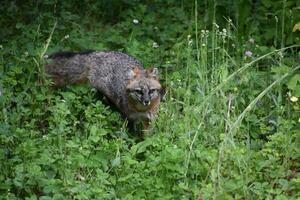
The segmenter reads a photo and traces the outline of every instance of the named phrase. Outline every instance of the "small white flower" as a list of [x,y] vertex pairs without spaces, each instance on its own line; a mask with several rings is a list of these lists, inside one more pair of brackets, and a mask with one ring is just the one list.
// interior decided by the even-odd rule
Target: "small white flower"
[[200,46],[205,47],[207,45],[204,43]]
[[300,118],[299,116],[298,122],[300,123]]
[[0,49],[3,49],[3,47],[4,46],[0,45]]
[[245,54],[246,57],[252,57],[253,53],[250,51],[246,51]]
[[70,36],[68,34],[64,36],[64,39],[68,39]]
[[133,23],[136,24],[140,23],[139,22],[137,19],[133,19]]
[[155,25],[154,30],[158,30],[158,27],[156,26]]
[[189,41],[191,37],[191,36],[190,33],[187,37]]
[[153,42],[152,47],[154,48],[158,48],[160,46],[155,42]]
[[193,41],[191,40],[189,40],[188,43],[189,46],[191,46]]
[[255,42],[256,41],[252,38],[250,38],[249,41],[249,43],[254,44]]
[[224,27],[222,30],[223,33],[227,33],[227,31]]
[[291,102],[297,102],[298,100],[298,98],[294,96],[291,96],[290,99]]
[[215,23],[213,23],[216,28],[219,29],[219,25]]
[[235,44],[230,45],[234,48],[235,48]]
[[43,57],[45,59],[47,59],[49,57],[46,53]]
[[65,103],[66,101],[64,99],[60,99],[62,100],[60,101]]

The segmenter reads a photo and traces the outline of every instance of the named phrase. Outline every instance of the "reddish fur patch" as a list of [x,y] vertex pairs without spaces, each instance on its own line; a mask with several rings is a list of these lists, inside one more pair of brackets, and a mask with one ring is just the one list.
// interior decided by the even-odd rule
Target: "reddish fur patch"
[[83,79],[79,79],[74,82],[74,84],[82,84],[86,83],[88,79],[86,78],[81,78]]
[[160,103],[160,98],[159,97],[155,99],[151,102],[149,110],[151,112],[156,112],[157,109]]
[[65,80],[62,78],[58,76],[53,76],[52,79],[54,83],[54,86],[57,87],[64,87],[62,86],[66,85]]
[[127,86],[135,80],[140,77],[141,73],[141,70],[137,67],[135,67],[132,71],[132,75],[130,76],[132,76],[130,80],[128,81]]
[[[68,84],[69,84],[69,82],[65,80],[66,79],[62,77],[58,75],[59,76],[53,76],[52,79],[55,87],[62,87]],[[86,83],[88,79],[86,78],[83,78],[76,80],[71,83],[72,84],[82,84]]]
[[140,77],[141,72],[139,68],[137,67],[136,66],[133,70],[134,76],[134,78]]

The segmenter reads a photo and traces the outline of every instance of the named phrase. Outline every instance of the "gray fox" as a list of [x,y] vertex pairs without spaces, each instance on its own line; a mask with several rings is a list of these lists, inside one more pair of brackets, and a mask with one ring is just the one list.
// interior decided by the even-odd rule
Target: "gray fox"
[[144,69],[142,64],[134,58],[126,54],[120,52],[106,51],[88,51],[86,52],[80,52],[76,53],[72,52],[61,52],[53,54],[49,58],[53,59],[51,63],[45,66],[45,72],[53,81],[55,86],[60,87],[70,84],[78,83],[89,82],[91,86],[95,88],[106,96],[109,100],[115,104],[120,111],[129,121],[133,123],[134,130],[147,129],[150,121],[155,118],[161,99],[160,90],[161,92],[161,85],[158,78],[158,68]]

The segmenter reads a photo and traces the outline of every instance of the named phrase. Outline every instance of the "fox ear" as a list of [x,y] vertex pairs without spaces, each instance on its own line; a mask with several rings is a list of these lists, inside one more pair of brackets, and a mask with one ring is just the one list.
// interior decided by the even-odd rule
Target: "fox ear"
[[154,68],[147,69],[147,76],[151,78],[158,79],[158,69],[154,67]]
[[128,71],[127,75],[129,80],[136,78],[140,76],[140,69],[137,67],[136,67],[133,69]]
[[148,77],[158,79],[158,69],[156,67],[152,67],[154,68],[147,69],[147,75]]

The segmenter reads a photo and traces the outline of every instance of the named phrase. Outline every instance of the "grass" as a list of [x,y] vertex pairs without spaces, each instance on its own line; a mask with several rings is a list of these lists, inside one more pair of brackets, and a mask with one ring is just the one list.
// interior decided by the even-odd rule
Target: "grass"
[[[289,35],[284,29],[287,10],[285,0],[280,22],[276,22],[276,38],[283,48],[277,49],[260,41],[268,35],[252,35],[243,39],[239,34],[241,30],[229,17],[219,22],[219,2],[215,1],[209,6],[213,19],[210,24],[203,24],[201,10],[193,9],[203,5],[196,0],[193,6],[171,3],[158,9],[142,3],[125,9],[125,4],[119,4],[118,22],[105,22],[106,13],[101,14],[103,22],[92,12],[105,4],[80,5],[89,6],[85,15],[76,12],[58,11],[62,16],[57,20],[47,8],[40,5],[44,12],[32,23],[28,23],[19,15],[20,22],[13,28],[7,28],[14,34],[2,41],[0,57],[0,91],[0,106],[2,113],[0,117],[0,199],[295,199],[299,198],[299,101],[291,101],[291,97],[300,97],[297,92],[299,67],[297,63],[299,56],[296,51],[299,45],[285,45],[284,36]],[[158,66],[161,73],[161,82],[166,88],[166,97],[161,105],[158,117],[145,137],[141,138],[128,131],[126,122],[115,108],[108,105],[103,96],[87,85],[73,86],[56,90],[51,87],[43,75],[44,55],[61,49],[78,51],[89,48],[100,50],[108,49],[123,51],[138,58],[147,66]],[[74,5],[70,3],[57,4],[65,8]],[[252,56],[245,55],[245,51],[252,51]],[[5,24],[11,22],[7,13]],[[23,17],[30,14],[28,7]],[[55,10],[61,8],[54,3]]]

